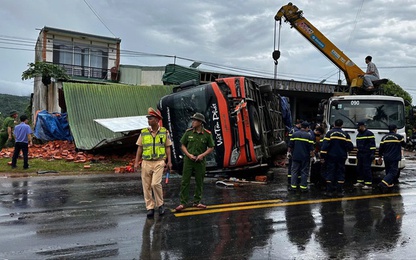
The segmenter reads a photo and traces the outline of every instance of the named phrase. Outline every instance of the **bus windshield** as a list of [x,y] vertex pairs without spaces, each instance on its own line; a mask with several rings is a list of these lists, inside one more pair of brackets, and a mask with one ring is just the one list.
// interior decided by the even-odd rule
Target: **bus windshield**
[[[214,95],[207,86],[210,86],[207,84],[177,92],[162,99],[162,114],[165,114],[167,121],[167,126],[171,133],[172,138],[177,151],[180,151],[180,140],[186,130],[192,126],[191,118],[196,112],[201,113],[205,116],[206,125],[204,123],[204,128],[212,131],[213,117],[213,113],[218,111]],[[215,159],[216,151],[213,152],[206,157],[206,163],[207,167],[216,167],[217,163]]]
[[387,129],[389,124],[395,124],[399,129],[405,127],[405,118],[404,105],[401,101],[381,100],[335,100],[331,103],[329,115],[329,123],[333,126],[336,119],[343,119],[343,127],[348,128],[355,128],[357,123],[361,121],[366,123],[367,127],[371,129]]
[[204,87],[196,87],[191,89],[181,92],[176,93],[171,101],[169,105],[171,113],[175,123],[177,131],[183,133],[186,129],[191,127],[191,122],[190,118],[197,112],[201,113],[205,116],[207,123],[204,127],[208,127],[209,121],[209,109],[210,105],[207,101],[206,88]]

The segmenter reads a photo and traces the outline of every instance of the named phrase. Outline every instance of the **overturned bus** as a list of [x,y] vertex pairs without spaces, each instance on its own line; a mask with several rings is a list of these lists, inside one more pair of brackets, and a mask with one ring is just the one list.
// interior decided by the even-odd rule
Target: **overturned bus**
[[239,170],[247,170],[270,165],[277,156],[286,152],[287,147],[284,141],[286,128],[283,122],[282,111],[290,114],[290,109],[286,99],[274,93],[270,85],[259,86],[254,82],[243,77],[231,77],[218,79],[214,82],[196,86],[184,84],[174,89],[172,94],[162,97],[157,106],[163,117],[163,124],[170,132],[173,140],[172,155],[173,169],[181,172],[183,161],[180,140],[185,131],[191,126],[190,117],[197,112],[202,113],[206,119],[205,128],[212,132],[215,143],[215,150],[206,158],[207,168],[207,174],[222,173]]

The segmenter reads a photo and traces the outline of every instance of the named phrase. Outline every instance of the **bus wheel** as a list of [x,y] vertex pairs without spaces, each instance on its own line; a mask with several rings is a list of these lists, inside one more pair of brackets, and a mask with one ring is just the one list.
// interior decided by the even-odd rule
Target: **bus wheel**
[[253,140],[257,142],[261,141],[261,124],[258,112],[256,108],[253,104],[250,104],[248,108],[249,115],[250,121],[251,132]]

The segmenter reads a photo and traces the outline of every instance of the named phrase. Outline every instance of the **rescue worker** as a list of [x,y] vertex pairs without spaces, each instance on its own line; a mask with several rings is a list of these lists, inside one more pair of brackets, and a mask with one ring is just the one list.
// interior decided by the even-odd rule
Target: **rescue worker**
[[398,164],[401,159],[401,151],[402,147],[405,147],[405,142],[403,136],[397,134],[397,126],[393,124],[388,126],[389,132],[381,139],[379,151],[379,164],[381,164],[384,159],[386,175],[383,179],[378,185],[378,186],[382,192],[386,191],[390,188],[394,186],[394,183],[398,177],[399,171]]
[[357,122],[358,133],[356,137],[357,157],[357,183],[354,184],[355,187],[360,187],[365,190],[372,190],[372,177],[371,164],[375,157],[376,146],[375,141],[375,136],[371,131],[367,129],[364,122]]
[[[141,166],[141,173],[143,192],[145,202],[147,211],[147,217],[152,218],[157,205],[159,214],[163,216],[165,212],[162,185],[162,177],[165,165],[170,170],[172,166],[171,161],[171,148],[172,142],[169,133],[166,128],[159,126],[159,121],[163,118],[157,111],[150,107],[147,114],[148,123],[150,127],[142,130],[137,142],[138,147],[134,167],[136,171]],[[167,163],[164,162],[167,158]],[[152,193],[153,191],[154,199]]]
[[321,147],[323,140],[324,129],[319,126],[314,129],[314,134],[315,138],[314,143],[314,155],[311,166],[311,174],[310,179],[312,184],[313,183],[317,188],[321,188],[323,184],[324,186],[325,184],[325,180],[323,177],[322,171],[324,167],[323,166],[319,161],[320,157],[320,153]]
[[13,132],[14,128],[17,123],[18,112],[16,110],[12,110],[9,114],[9,116],[5,118],[3,122],[3,126],[0,133],[0,151],[6,144],[8,148],[10,146],[13,144],[14,137],[13,139]]
[[300,131],[295,132],[292,136],[289,143],[289,152],[292,154],[291,185],[288,190],[296,190],[298,186],[298,176],[301,175],[300,185],[299,185],[301,192],[308,192],[308,179],[310,163],[310,159],[313,155],[314,146],[313,148],[314,141],[312,136],[309,131],[309,123],[305,121],[301,123],[301,127]]
[[207,206],[201,203],[204,177],[206,172],[206,159],[205,157],[213,151],[215,144],[211,132],[202,126],[206,123],[204,114],[196,113],[191,117],[192,121],[192,128],[186,130],[180,141],[181,143],[181,149],[184,155],[184,160],[181,184],[180,193],[180,205],[176,207],[176,211],[180,211],[186,208],[188,201],[191,176],[194,171],[195,173],[195,179],[196,187],[193,202],[193,206],[204,210]]
[[352,151],[353,147],[349,134],[342,130],[343,122],[340,118],[335,121],[334,127],[325,135],[321,151],[321,162],[326,164],[326,177],[327,190],[326,195],[332,196],[335,190],[340,198],[344,195],[343,186],[345,179],[345,162],[347,158],[348,151]]
[[[287,178],[288,176],[288,187],[292,186],[291,185],[291,178],[292,158],[292,154],[288,151],[287,155],[288,163],[288,173]],[[301,123],[304,121],[301,119],[297,119],[295,124],[291,130],[290,129],[289,136],[289,142],[295,132],[299,131],[301,128]]]

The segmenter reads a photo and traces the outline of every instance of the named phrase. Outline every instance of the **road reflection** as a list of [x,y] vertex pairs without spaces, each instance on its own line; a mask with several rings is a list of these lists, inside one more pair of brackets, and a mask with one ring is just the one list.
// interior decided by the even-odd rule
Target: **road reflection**
[[[401,229],[404,212],[402,195],[392,194],[392,196],[386,197],[377,197],[367,196],[367,198],[359,197],[346,198],[330,201],[324,201],[318,204],[301,204],[306,201],[299,200],[295,201],[291,198],[293,204],[285,207],[285,217],[288,237],[290,242],[298,248],[299,252],[304,251],[308,244],[312,244],[316,241],[327,258],[336,259],[369,257],[373,253],[378,253],[391,250],[397,247],[399,239],[402,235]],[[318,211],[314,216],[312,209],[318,207]]]
[[305,204],[303,205],[299,205],[295,207],[287,207],[285,211],[285,216],[288,235],[290,242],[297,246],[300,251],[305,250],[306,246],[309,242],[315,229],[316,225],[314,218],[311,211],[311,204]]
[[[220,213],[195,216],[181,217],[176,218],[169,225],[169,230],[166,243],[168,246],[167,250],[175,254],[177,258],[182,259],[191,257],[193,259],[249,259],[255,249],[266,247],[270,238],[274,233],[272,218],[266,218],[267,209],[259,209],[257,210],[235,211],[228,211]],[[226,204],[235,201],[234,193],[230,197],[230,190],[218,189],[215,195],[222,203]],[[237,192],[241,201],[249,201],[249,198],[245,198],[245,193],[239,193],[239,191],[231,191],[231,193]]]
[[146,218],[145,223],[143,227],[142,238],[142,243],[141,250],[140,259],[146,260],[151,259],[162,259],[161,248],[163,244],[162,237],[162,220],[158,218],[159,219],[154,219]]
[[322,224],[318,231],[316,235],[317,241],[321,244],[322,248],[327,254],[329,258],[342,259],[345,257],[343,250],[347,243],[347,238],[344,229],[344,210],[342,205],[342,201],[337,201],[333,202],[328,202],[321,205],[320,213],[322,217]]

